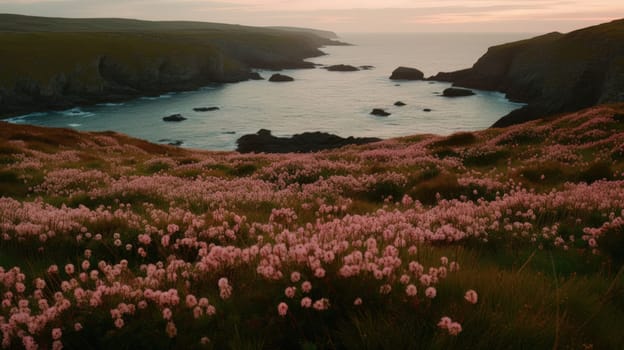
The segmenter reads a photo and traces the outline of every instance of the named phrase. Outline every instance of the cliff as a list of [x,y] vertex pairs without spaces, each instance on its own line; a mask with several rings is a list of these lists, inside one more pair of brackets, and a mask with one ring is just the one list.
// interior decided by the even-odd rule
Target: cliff
[[624,101],[624,23],[624,19],[579,30],[567,34],[551,33],[530,39],[492,47],[469,69],[448,73],[441,73],[429,79],[452,82],[458,86],[503,92],[512,100],[528,103],[526,107],[512,112],[495,123],[493,127],[502,127],[554,114],[573,111],[604,103]]
[[0,117],[51,109],[62,109],[77,105],[119,100],[171,91],[194,89],[213,82],[234,82],[248,79],[252,68],[267,68],[272,69],[313,67],[303,58],[323,55],[318,47],[338,43],[326,38],[328,33],[302,30],[247,27],[243,26],[196,22],[158,22],[117,19],[70,19],[33,17],[14,15],[0,15]]

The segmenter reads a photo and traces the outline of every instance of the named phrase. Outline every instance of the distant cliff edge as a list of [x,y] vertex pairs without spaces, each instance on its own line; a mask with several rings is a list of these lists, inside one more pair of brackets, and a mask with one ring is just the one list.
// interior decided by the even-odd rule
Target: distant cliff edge
[[510,100],[528,103],[527,106],[512,112],[496,122],[493,127],[502,127],[516,124],[554,114],[574,111],[599,104],[624,101],[624,19],[579,30],[566,34],[552,33],[525,40],[492,47],[476,62],[472,68],[449,73],[440,73],[429,79],[450,82],[457,86],[504,92]]
[[53,109],[64,109],[79,105],[124,100],[135,97],[173,91],[192,90],[210,83],[235,82],[249,79],[252,68],[265,69],[312,68],[313,64],[304,61],[305,58],[323,55],[319,48],[325,45],[339,45],[344,44],[333,40],[335,33],[299,28],[262,28],[199,22],[157,22],[122,19],[78,19],[50,18],[0,14],[0,117],[4,117]]

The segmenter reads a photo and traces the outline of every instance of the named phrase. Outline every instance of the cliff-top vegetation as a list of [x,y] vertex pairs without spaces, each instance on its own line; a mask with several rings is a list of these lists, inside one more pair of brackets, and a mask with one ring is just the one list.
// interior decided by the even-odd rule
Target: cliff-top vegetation
[[620,323],[624,316],[624,106],[610,105],[512,127],[446,136],[419,135],[310,154],[273,155],[205,152],[152,144],[115,133],[87,133],[20,125],[0,125],[0,328],[3,348],[34,348],[201,349],[205,348],[402,349],[617,349],[624,341]]

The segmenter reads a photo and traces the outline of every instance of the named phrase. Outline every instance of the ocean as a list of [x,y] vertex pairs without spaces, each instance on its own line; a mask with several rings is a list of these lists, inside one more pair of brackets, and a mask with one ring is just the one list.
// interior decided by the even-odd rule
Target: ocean
[[[287,136],[308,131],[321,131],[344,136],[389,138],[417,134],[429,133],[445,135],[460,131],[484,130],[502,116],[522,105],[505,100],[504,95],[494,92],[478,91],[474,97],[446,98],[438,95],[451,84],[425,81],[392,81],[387,78],[397,66],[416,67],[429,76],[441,71],[451,71],[470,67],[490,46],[535,36],[531,34],[509,33],[444,33],[366,34],[341,34],[340,39],[354,46],[333,46],[321,48],[328,55],[308,59],[312,62],[326,65],[345,64],[356,66],[371,65],[373,69],[354,72],[330,72],[322,68],[310,69],[286,70],[279,72],[293,77],[296,81],[287,83],[273,83],[266,80],[210,85],[194,91],[169,93],[156,97],[144,97],[122,103],[80,107],[65,111],[52,111],[11,118],[10,122],[56,127],[65,127],[88,131],[112,130],[157,143],[182,142],[182,147],[216,150],[235,150],[238,137],[264,129],[269,129],[277,136]],[[188,119],[179,123],[164,122],[162,118],[178,112]],[[382,108],[392,114],[386,118],[370,115],[372,108]],[[193,108],[219,106],[218,111],[194,112]],[[273,72],[259,71],[267,80]],[[403,107],[393,106],[396,101],[405,102]]]

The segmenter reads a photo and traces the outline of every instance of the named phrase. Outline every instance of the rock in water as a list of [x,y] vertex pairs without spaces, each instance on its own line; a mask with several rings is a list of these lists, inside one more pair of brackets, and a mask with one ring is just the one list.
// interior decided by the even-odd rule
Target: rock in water
[[202,112],[215,111],[221,109],[218,107],[197,107],[192,109],[197,112]]
[[443,91],[443,96],[448,97],[458,97],[471,96],[476,94],[472,91],[467,89],[455,88],[448,88]]
[[188,119],[184,117],[180,114],[174,114],[169,116],[163,117],[163,121],[170,122],[180,122],[185,120]]
[[373,115],[377,116],[386,117],[392,114],[387,112],[383,109],[379,108],[376,108],[372,110],[370,114]]
[[358,67],[362,70],[370,70],[375,68],[374,66],[370,65],[362,65],[364,66],[360,66]]
[[329,71],[349,72],[355,71],[359,71],[360,69],[356,67],[349,65],[340,64],[338,65],[334,65],[326,67],[323,68]]
[[393,104],[396,106],[397,106],[401,107],[406,105],[405,103],[401,101],[398,101]]
[[282,138],[273,136],[270,130],[262,129],[255,134],[244,135],[237,140],[237,151],[243,153],[290,153],[315,152],[320,150],[337,148],[353,144],[357,145],[380,141],[382,139],[374,138],[356,138],[352,137],[344,138],[331,134],[319,132],[309,132],[295,135],[290,138]]
[[254,80],[264,80],[264,78],[257,72],[251,72],[249,75],[249,79]]
[[269,81],[274,82],[289,82],[294,81],[294,78],[291,77],[286,75],[278,74],[274,74],[270,77]]
[[425,112],[429,112],[433,111],[429,108],[426,108],[422,110]]
[[391,80],[424,80],[424,73],[418,69],[407,67],[399,67],[393,71],[390,77]]

